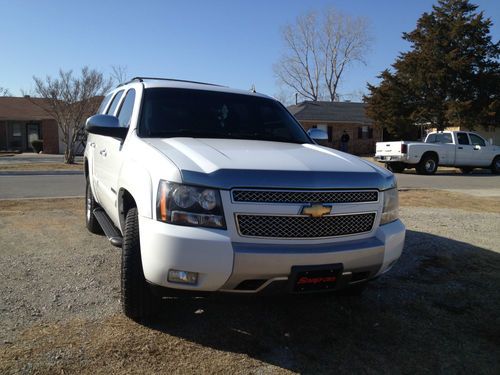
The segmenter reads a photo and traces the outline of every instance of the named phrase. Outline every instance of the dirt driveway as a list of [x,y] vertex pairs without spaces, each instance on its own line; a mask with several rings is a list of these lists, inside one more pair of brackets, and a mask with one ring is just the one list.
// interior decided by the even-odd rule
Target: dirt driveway
[[0,374],[119,373],[255,373],[464,373],[499,374],[500,368],[500,201],[492,198],[474,198],[455,193],[420,192],[401,192],[402,217],[408,228],[406,247],[400,261],[391,272],[372,283],[362,297],[344,298],[331,296],[254,298],[218,296],[206,299],[167,300],[161,317],[148,326],[142,326],[123,317],[119,310],[119,272],[120,250],[109,245],[105,238],[91,235],[84,230],[82,202],[74,199],[58,200],[0,201]]

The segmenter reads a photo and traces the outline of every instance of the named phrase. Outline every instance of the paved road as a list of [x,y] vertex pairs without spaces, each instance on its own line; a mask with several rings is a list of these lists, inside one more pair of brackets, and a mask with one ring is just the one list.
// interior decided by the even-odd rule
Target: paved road
[[43,197],[60,197],[83,196],[85,192],[85,182],[82,174],[38,175],[0,175],[0,199],[26,198]]
[[500,197],[500,175],[493,175],[489,173],[480,173],[468,175],[456,174],[438,174],[430,176],[425,176],[407,173],[396,174],[399,188],[435,189],[440,189],[466,193],[481,196],[496,196]]
[[[78,175],[72,174],[46,175],[41,174],[35,175],[0,175],[0,199],[43,197],[84,196],[84,181],[82,173]],[[440,189],[463,192],[481,196],[500,196],[500,175],[482,174],[465,175],[455,174],[443,174],[431,176],[423,176],[404,173],[406,174],[397,174],[398,184],[399,188]]]
[[[26,153],[10,156],[4,156],[0,155],[0,166],[3,165],[24,164],[27,163],[40,163],[44,164],[49,163],[62,163],[64,160],[64,155],[55,154],[42,154]],[[83,157],[81,156],[75,156],[75,162],[83,162]]]

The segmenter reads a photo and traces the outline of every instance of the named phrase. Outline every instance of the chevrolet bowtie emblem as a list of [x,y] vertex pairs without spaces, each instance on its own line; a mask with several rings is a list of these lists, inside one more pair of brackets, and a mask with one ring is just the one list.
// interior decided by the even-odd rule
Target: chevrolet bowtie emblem
[[332,207],[318,204],[315,205],[303,207],[301,213],[304,215],[308,215],[314,218],[318,218],[331,213],[331,211]]

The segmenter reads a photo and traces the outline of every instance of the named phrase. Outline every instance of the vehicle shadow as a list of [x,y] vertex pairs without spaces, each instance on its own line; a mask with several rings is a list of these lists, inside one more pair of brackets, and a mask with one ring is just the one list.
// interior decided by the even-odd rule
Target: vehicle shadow
[[[478,169],[474,170],[469,173],[461,173],[458,169],[455,171],[440,171],[438,170],[435,174],[426,176],[445,176],[466,177],[495,177],[499,175],[493,173],[487,169]],[[396,175],[401,174],[418,175],[414,169],[408,169],[401,173],[396,173]],[[422,175],[425,176],[427,175]]]
[[156,321],[150,324],[150,328],[218,350],[244,354],[266,363],[290,370],[303,373],[459,373],[475,371],[482,373],[500,373],[500,315],[500,254],[451,239],[409,230],[402,258],[391,271],[372,283],[361,297],[344,297],[328,295],[260,297],[240,297],[221,295],[200,299],[166,300],[163,313]]

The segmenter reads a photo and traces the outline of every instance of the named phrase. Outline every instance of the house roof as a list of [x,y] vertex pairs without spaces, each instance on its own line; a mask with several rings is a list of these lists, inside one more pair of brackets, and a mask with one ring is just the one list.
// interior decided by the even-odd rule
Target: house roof
[[349,102],[337,102],[315,101],[305,101],[296,105],[289,106],[288,109],[299,121],[313,121],[336,122],[358,123],[365,124],[371,124],[372,120],[365,115],[365,103]]
[[0,97],[0,121],[10,120],[21,121],[38,121],[42,120],[53,119],[51,115],[46,112],[43,108],[46,104],[44,99],[38,98],[12,97]]

